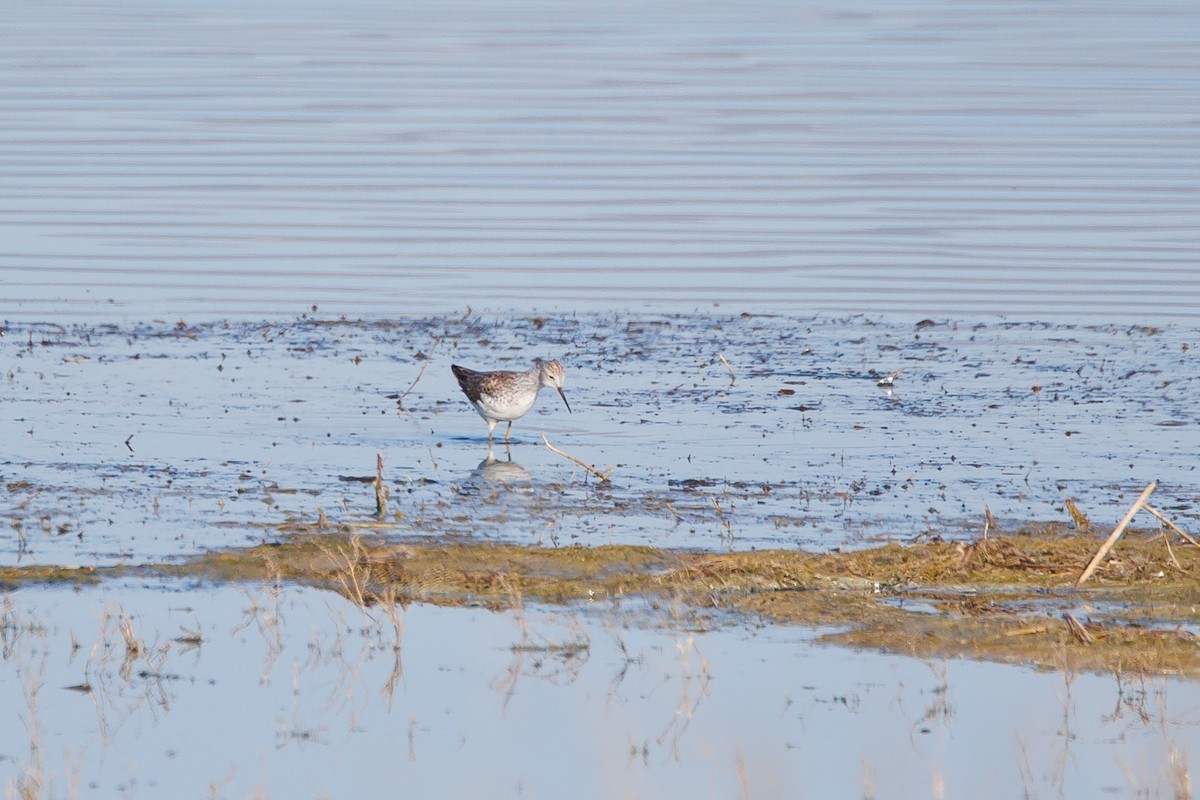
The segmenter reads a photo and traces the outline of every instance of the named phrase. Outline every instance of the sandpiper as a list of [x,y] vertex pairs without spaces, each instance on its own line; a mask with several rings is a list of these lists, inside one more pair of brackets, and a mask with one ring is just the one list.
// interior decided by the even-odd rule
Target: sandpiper
[[506,445],[509,441],[513,421],[522,417],[530,411],[541,388],[548,387],[556,389],[570,412],[570,407],[563,392],[564,370],[560,361],[535,359],[532,367],[524,371],[501,371],[479,372],[455,365],[451,368],[462,390],[468,399],[488,425],[488,446],[492,446],[494,426],[500,421],[508,421],[505,437]]
[[894,385],[896,378],[905,370],[902,369],[891,372],[877,380],[877,386],[882,387],[891,387]]

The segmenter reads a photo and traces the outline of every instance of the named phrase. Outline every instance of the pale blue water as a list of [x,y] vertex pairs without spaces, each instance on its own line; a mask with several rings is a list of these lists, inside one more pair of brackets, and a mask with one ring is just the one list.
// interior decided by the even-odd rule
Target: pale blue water
[[[643,625],[637,604],[509,613],[416,606],[402,612],[400,636],[384,616],[370,620],[339,597],[310,590],[196,589],[158,585],[22,592],[6,607],[0,690],[7,713],[0,722],[0,784],[10,788],[31,769],[44,777],[50,797],[90,796],[367,797],[702,798],[897,797],[1174,797],[1172,759],[1186,768],[1200,746],[1200,686],[1175,680],[1064,674],[1017,666],[917,660],[818,646],[809,632],[738,625],[674,632]],[[116,628],[125,617],[146,651],[125,667],[126,647]],[[186,628],[205,637],[199,648],[176,642]],[[68,689],[87,680],[94,691],[84,695]]]
[[377,316],[488,309],[571,311],[702,309],[885,313],[911,321],[927,316],[1140,323],[1200,320],[1200,8],[1194,3],[824,2],[588,4],[543,1],[426,3],[128,2],[9,4],[0,14],[0,319],[290,317],[316,304],[326,313]]

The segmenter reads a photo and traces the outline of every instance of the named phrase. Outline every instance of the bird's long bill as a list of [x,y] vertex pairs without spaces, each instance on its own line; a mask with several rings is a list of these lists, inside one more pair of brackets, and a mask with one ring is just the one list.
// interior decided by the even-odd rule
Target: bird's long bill
[[569,413],[572,413],[569,404],[566,399],[564,391],[561,387],[556,387],[558,392],[562,398],[567,408]]

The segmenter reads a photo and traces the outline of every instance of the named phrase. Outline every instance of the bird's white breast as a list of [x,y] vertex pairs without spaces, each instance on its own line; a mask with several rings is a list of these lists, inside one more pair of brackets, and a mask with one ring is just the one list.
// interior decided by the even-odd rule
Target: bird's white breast
[[500,395],[481,394],[475,406],[480,415],[485,419],[490,419],[504,421],[512,421],[520,418],[527,414],[532,408],[536,399],[537,392],[523,394],[515,393],[508,396]]

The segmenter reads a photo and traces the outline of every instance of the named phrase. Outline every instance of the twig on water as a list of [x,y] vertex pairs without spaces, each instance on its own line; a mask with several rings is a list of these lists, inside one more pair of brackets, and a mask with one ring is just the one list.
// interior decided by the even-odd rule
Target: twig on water
[[612,466],[602,471],[563,451],[553,446],[542,431],[541,436],[548,449],[555,453],[564,457],[582,467],[596,476],[603,482],[607,482],[611,480]]
[[1045,624],[1034,624],[1036,625],[1027,626],[1017,629],[1005,632],[1004,637],[1011,637],[1024,636],[1044,633],[1050,628]]
[[1163,540],[1168,552],[1170,558],[1175,567],[1181,571],[1185,571],[1175,555],[1168,535],[1163,534]]
[[408,395],[415,387],[432,360],[433,355],[442,338],[443,337],[439,336],[434,339],[429,351],[426,355],[424,363],[409,387],[396,398],[397,406],[400,411],[404,411],[403,402]]
[[1089,645],[1093,644],[1095,640],[1091,633],[1073,616],[1069,613],[1064,613],[1063,617],[1071,634],[1079,641],[1084,644]]
[[725,529],[726,533],[730,539],[734,538],[730,523],[726,517],[723,510],[715,497],[710,497],[710,501],[715,509],[720,520]]
[[1147,504],[1143,504],[1143,508],[1161,521],[1168,527],[1194,546],[1200,548],[1200,541],[1198,541],[1177,526],[1157,509]]
[[373,482],[377,506],[376,511],[377,516],[382,517],[386,515],[387,505],[387,500],[389,493],[389,489],[384,483],[382,476],[383,462],[381,453],[377,453],[377,471],[376,476]]
[[1115,544],[1138,511],[1144,506],[1146,501],[1156,488],[1156,482],[1151,482],[1143,491],[1127,512],[1125,516],[1096,553],[1077,581],[1077,586],[1081,586],[1090,576]]
[[736,382],[736,376],[732,367],[729,362],[723,354],[724,353],[718,353],[719,360],[724,364],[731,377],[730,387]]

